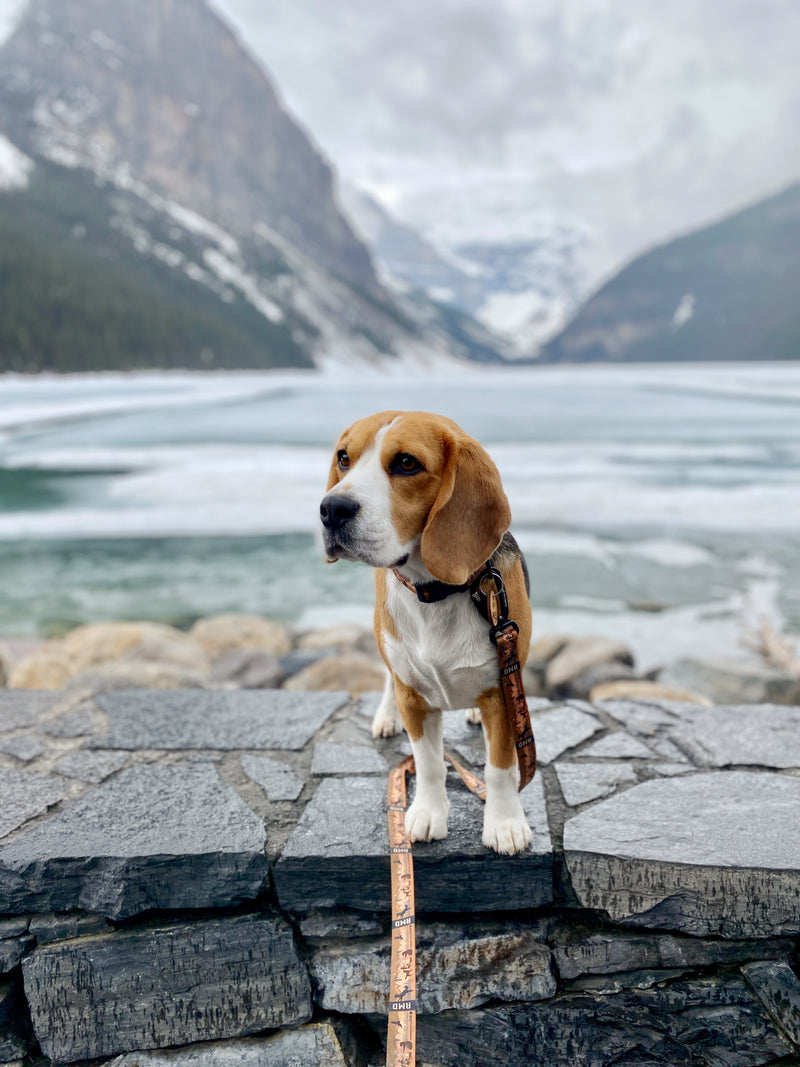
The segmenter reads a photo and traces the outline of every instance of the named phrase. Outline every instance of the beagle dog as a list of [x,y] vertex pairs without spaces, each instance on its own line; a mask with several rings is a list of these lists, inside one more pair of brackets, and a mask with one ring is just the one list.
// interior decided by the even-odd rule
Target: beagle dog
[[482,839],[487,847],[510,855],[530,846],[532,835],[518,795],[518,772],[514,736],[507,720],[499,679],[497,652],[490,639],[489,626],[473,605],[468,585],[489,560],[500,572],[507,592],[510,616],[519,626],[519,661],[522,668],[530,645],[531,615],[527,569],[519,549],[509,531],[510,510],[496,467],[484,449],[449,418],[422,412],[389,411],[363,418],[344,431],[335,447],[326,494],[320,508],[327,561],[343,559],[363,562],[376,569],[375,637],[390,675],[372,725],[373,737],[390,737],[406,727],[416,764],[417,794],[406,815],[406,831],[411,841],[427,841],[446,837],[449,807],[445,787],[446,769],[443,756],[442,709],[467,709],[467,719],[483,724],[486,753],[485,778],[487,788]]

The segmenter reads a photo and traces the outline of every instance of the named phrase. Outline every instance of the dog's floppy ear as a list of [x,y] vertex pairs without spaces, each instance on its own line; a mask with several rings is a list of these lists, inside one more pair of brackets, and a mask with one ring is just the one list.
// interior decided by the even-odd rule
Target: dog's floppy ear
[[446,457],[440,489],[422,533],[420,546],[423,563],[434,577],[449,584],[463,584],[495,551],[510,524],[510,510],[497,469],[489,456],[477,442],[465,436],[448,438],[445,445]]

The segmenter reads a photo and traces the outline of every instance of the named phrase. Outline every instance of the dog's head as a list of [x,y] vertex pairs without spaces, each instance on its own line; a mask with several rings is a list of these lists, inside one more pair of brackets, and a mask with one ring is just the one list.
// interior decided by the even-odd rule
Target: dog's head
[[325,548],[329,560],[345,559],[358,560],[379,568],[402,566],[411,556],[418,556],[432,577],[450,584],[461,584],[493,554],[510,523],[510,511],[497,469],[485,450],[448,418],[427,413],[389,411],[361,419],[344,431],[335,447],[327,491],[320,508]]

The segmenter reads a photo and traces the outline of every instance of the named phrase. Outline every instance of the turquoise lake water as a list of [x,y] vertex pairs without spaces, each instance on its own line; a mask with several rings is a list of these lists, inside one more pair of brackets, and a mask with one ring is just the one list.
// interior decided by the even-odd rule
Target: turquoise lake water
[[373,578],[366,567],[323,563],[316,538],[318,508],[335,437],[353,418],[388,408],[433,410],[450,415],[489,449],[502,473],[514,516],[513,528],[529,559],[537,630],[611,634],[632,642],[645,668],[684,654],[748,655],[742,643],[762,615],[800,634],[800,366],[567,367],[493,371],[459,369],[428,377],[366,376],[351,380],[307,374],[124,375],[0,378],[0,634],[55,634],[76,623],[103,618],[150,618],[186,625],[200,615],[231,610],[261,612],[305,627],[348,617],[369,623]]

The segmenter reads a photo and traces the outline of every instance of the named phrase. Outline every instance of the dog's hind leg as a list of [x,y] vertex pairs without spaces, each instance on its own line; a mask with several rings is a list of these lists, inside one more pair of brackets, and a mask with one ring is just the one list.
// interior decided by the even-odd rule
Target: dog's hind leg
[[473,707],[471,708],[465,709],[465,721],[470,724],[475,725],[480,725],[482,721],[481,711],[479,707]]
[[395,736],[403,730],[403,723],[396,702],[394,681],[391,675],[387,670],[387,677],[382,697],[372,721],[372,738],[389,737]]

